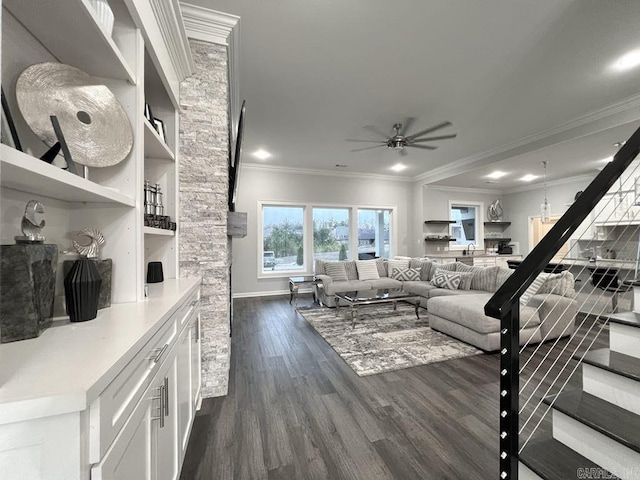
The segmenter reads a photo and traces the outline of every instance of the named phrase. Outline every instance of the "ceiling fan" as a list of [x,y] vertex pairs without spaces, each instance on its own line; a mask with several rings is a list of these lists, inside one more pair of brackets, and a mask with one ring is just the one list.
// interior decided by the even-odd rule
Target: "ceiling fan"
[[423,136],[452,125],[448,120],[444,122],[413,134],[407,134],[415,119],[413,118],[407,118],[404,124],[400,123],[393,124],[394,135],[388,136],[375,127],[370,125],[363,127],[382,138],[379,140],[370,140],[348,139],[346,141],[355,142],[377,143],[377,145],[351,150],[353,152],[367,150],[386,146],[388,148],[396,150],[402,155],[407,155],[405,147],[433,150],[438,146],[428,145],[422,145],[423,142],[430,142],[455,138],[457,134],[451,134],[427,137]]

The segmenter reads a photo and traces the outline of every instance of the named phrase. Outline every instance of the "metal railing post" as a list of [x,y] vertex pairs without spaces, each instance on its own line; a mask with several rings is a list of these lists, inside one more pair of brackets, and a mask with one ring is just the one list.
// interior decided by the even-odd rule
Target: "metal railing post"
[[505,480],[518,480],[519,417],[519,327],[520,319],[519,302],[515,302],[501,319],[500,376],[500,396],[499,400],[500,410],[500,479]]

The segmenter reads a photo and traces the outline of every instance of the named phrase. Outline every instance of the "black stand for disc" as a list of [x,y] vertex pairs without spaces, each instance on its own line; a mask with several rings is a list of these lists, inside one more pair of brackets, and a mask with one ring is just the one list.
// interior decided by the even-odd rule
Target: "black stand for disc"
[[50,118],[54,131],[58,140],[45,154],[40,157],[41,160],[51,164],[60,151],[61,149],[67,165],[67,170],[71,173],[78,174],[75,162],[73,160],[58,120],[56,115],[51,115]]

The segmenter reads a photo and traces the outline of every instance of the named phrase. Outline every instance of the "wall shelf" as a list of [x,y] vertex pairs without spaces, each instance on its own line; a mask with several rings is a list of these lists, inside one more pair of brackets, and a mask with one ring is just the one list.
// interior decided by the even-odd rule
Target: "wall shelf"
[[484,240],[486,242],[510,242],[512,238],[508,238],[504,237],[505,238],[499,237],[485,237]]
[[145,226],[144,225],[143,230],[144,235],[161,236],[175,237],[175,231],[171,230],[157,228]]
[[[87,0],[59,0],[46,2],[17,0],[3,0],[2,4],[61,62],[72,65],[94,76],[121,79],[136,85],[136,77],[113,38],[107,35],[98,22],[96,13]],[[60,32],[73,32],[74,35],[66,34]]]
[[457,222],[453,220],[426,220],[424,223],[428,225],[432,224],[433,225],[437,225],[437,224],[441,225],[450,224],[454,224]]
[[446,242],[455,241],[458,239],[452,238],[444,238],[440,239],[434,238],[425,238],[425,242]]
[[145,117],[144,122],[144,138],[145,152],[144,154],[146,158],[161,159],[175,161],[175,156],[173,152],[161,138],[155,129]]
[[114,203],[130,207],[135,207],[135,199],[122,194],[118,191],[95,183],[5,145],[0,145],[0,166],[2,174],[0,178],[0,184],[4,187],[70,202],[105,203]]
[[503,221],[498,221],[496,222],[484,222],[484,225],[487,226],[495,226],[506,227],[511,225],[511,222]]

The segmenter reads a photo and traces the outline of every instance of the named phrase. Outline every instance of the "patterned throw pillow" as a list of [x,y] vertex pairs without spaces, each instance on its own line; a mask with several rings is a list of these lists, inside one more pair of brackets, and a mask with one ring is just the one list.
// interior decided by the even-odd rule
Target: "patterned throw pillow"
[[391,278],[396,280],[403,281],[420,281],[420,270],[411,268],[399,268],[395,267],[397,268],[393,268]]
[[456,272],[456,274],[460,276],[461,279],[458,288],[460,290],[470,290],[472,285],[472,282],[474,277],[474,273],[472,272]]
[[325,273],[331,277],[332,281],[346,281],[348,280],[344,262],[325,262]]
[[420,270],[420,280],[425,281],[429,281],[431,278],[434,262],[425,258],[414,258],[409,261],[409,268],[415,268]]
[[393,269],[396,268],[405,269],[409,268],[409,259],[389,259],[387,263],[388,269],[388,276],[392,278],[393,278]]
[[357,267],[358,279],[361,280],[372,280],[379,279],[378,268],[377,270],[376,260],[357,260],[356,263]]
[[551,293],[571,298],[575,298],[575,287],[574,289],[575,281],[574,276],[568,271],[564,271],[558,274],[549,274],[537,293]]
[[549,274],[541,272],[520,297],[519,301],[521,305],[526,306],[530,300],[532,296],[536,294],[540,289],[545,282]]
[[488,292],[495,292],[496,288],[496,279],[497,273],[500,268],[501,267],[494,266],[481,268],[481,271],[474,273],[474,277],[471,285],[471,289],[476,290],[480,290]]
[[441,288],[445,288],[451,290],[456,290],[460,286],[461,280],[460,274],[454,272],[443,270],[438,268],[435,272],[431,281],[431,284],[437,287]]

